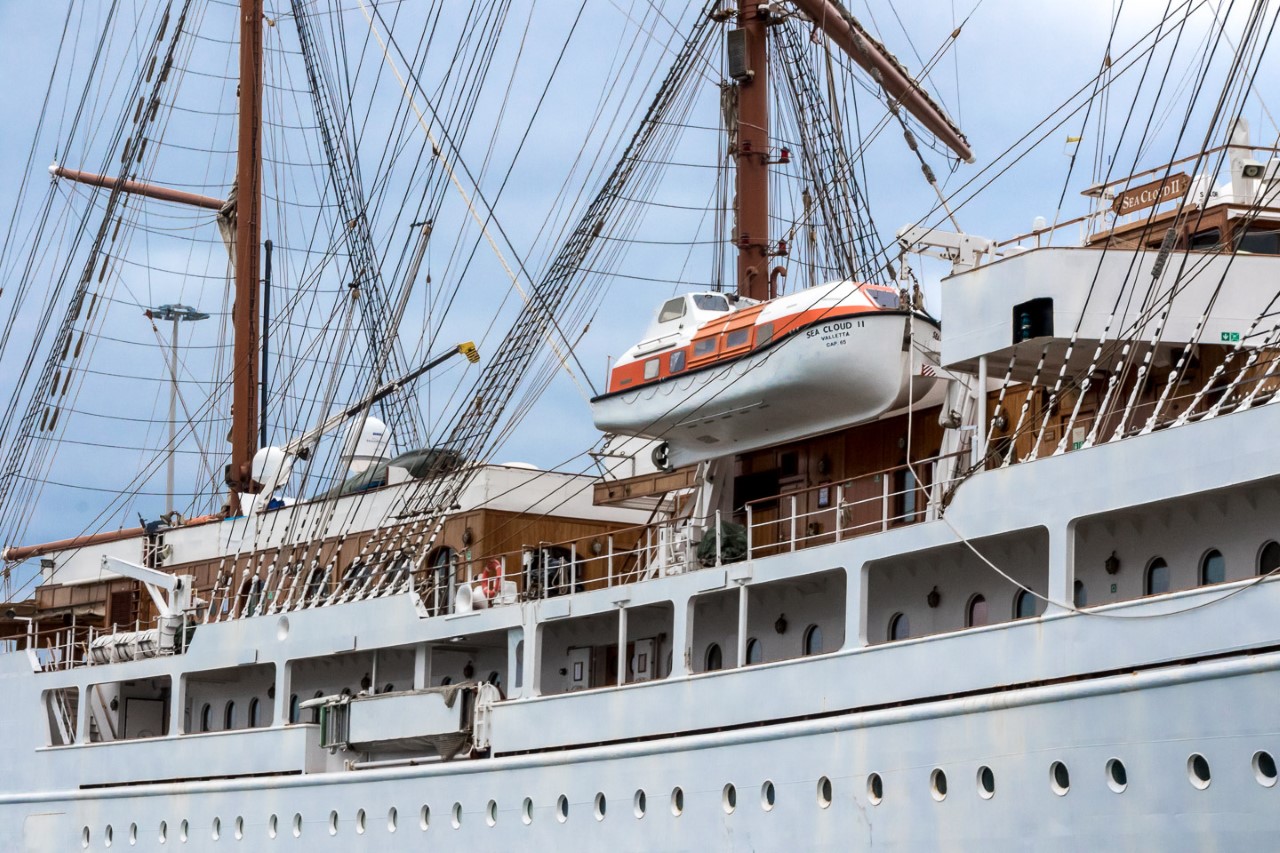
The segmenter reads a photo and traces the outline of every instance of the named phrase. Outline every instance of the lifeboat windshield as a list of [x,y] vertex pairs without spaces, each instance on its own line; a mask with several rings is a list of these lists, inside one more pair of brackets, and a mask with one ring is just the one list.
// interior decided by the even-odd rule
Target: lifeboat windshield
[[896,290],[885,288],[864,287],[863,291],[880,309],[897,309],[901,307],[900,295]]
[[692,294],[695,306],[699,309],[709,311],[728,312],[730,308],[728,300],[724,295],[711,293]]

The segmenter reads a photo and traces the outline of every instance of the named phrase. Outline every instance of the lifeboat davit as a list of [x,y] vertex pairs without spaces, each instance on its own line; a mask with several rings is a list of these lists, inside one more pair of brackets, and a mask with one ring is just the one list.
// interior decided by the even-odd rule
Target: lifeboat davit
[[903,306],[896,288],[842,280],[763,302],[716,293],[691,293],[665,301],[644,339],[622,356],[610,373],[609,391],[591,400],[594,425],[604,432],[666,441],[668,466],[672,468],[827,432],[871,420],[920,400],[938,382],[939,323],[924,313]]

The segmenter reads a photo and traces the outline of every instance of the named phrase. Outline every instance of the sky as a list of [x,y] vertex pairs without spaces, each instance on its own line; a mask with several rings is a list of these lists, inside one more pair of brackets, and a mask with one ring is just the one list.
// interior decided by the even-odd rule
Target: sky
[[[1141,65],[1125,72],[1108,98],[1070,116],[1054,110],[1090,85],[1104,58],[1117,6],[1123,9],[1110,42],[1114,69],[1125,67],[1125,49],[1158,22],[1167,0],[1081,0],[1071,3],[1018,0],[849,0],[850,11],[915,73],[963,22],[961,34],[923,81],[968,135],[977,161],[952,170],[942,156],[926,151],[964,231],[999,239],[1028,231],[1036,217],[1066,220],[1087,210],[1080,192],[1112,165],[1095,157],[1100,142],[1115,143],[1115,174],[1151,167],[1200,148],[1208,108],[1223,76],[1214,76],[1178,139],[1200,49],[1217,13],[1229,17],[1227,35],[1238,38],[1247,4],[1218,0],[1187,0],[1197,12],[1176,38],[1178,49],[1166,72],[1167,51],[1151,63],[1144,94],[1164,80],[1164,101],[1154,110],[1134,89]],[[406,356],[412,364],[458,340],[474,338],[488,354],[520,305],[503,266],[543,270],[566,228],[611,167],[693,17],[693,4],[665,0],[513,1],[492,80],[476,103],[475,128],[455,153],[464,191],[491,201],[501,262],[480,234],[459,193],[450,188],[436,218],[440,235],[453,228],[457,238],[432,237],[425,266],[434,283],[417,292],[406,316]],[[195,269],[209,276],[204,284],[154,268],[122,276],[96,355],[132,381],[97,373],[77,380],[77,413],[52,469],[61,485],[41,491],[22,526],[0,532],[38,541],[155,518],[163,508],[163,469],[150,461],[166,436],[153,426],[137,429],[150,453],[92,448],[126,427],[108,417],[167,418],[166,329],[153,332],[139,317],[145,305],[194,301],[215,320],[185,330],[184,368],[194,377],[211,373],[227,306],[217,237],[203,224],[156,212],[152,241],[128,244],[153,267]],[[607,363],[637,341],[662,300],[708,281],[706,263],[677,243],[708,238],[706,209],[706,188],[689,171],[670,170],[659,193],[670,207],[641,219],[625,269],[649,274],[612,282],[583,328],[568,329],[578,363],[556,373],[542,398],[501,446],[495,459],[585,471],[584,450],[597,442],[586,398],[604,383]],[[31,181],[19,216],[19,240],[30,234],[53,151],[93,169],[113,162],[107,123],[68,146],[58,136],[72,126],[103,2],[73,6],[72,24],[86,31],[52,68],[67,9],[66,0],[0,2],[0,116],[0,211],[14,209],[23,177]],[[347,37],[381,74],[360,78],[355,88],[370,98],[360,171],[379,202],[373,220],[389,279],[404,250],[408,225],[427,180],[407,155],[386,171],[380,141],[395,128],[404,97],[376,51],[355,0],[342,0]],[[867,197],[882,241],[906,223],[943,224],[918,163],[892,127],[865,151]],[[231,118],[192,111],[172,114],[166,136],[187,146],[167,152],[153,179],[221,197],[230,168]],[[315,297],[316,314],[277,345],[334,347],[344,303],[340,281],[291,249],[305,241],[315,254],[325,249],[302,220],[273,219],[280,245],[277,273],[284,289],[310,281],[330,296]],[[222,0],[197,1],[201,23],[211,35],[188,58],[194,67],[227,69],[235,11]],[[123,73],[151,30],[121,28],[116,65],[89,100],[117,111]],[[267,68],[279,116],[304,115],[303,79],[284,60]],[[452,363],[421,393],[429,424],[441,423],[466,368]],[[191,515],[217,496],[199,493],[201,454],[193,438],[183,443],[178,475]],[[314,390],[321,402],[281,399],[278,420],[302,425],[347,399]],[[381,2],[382,19],[408,52],[416,40],[414,3]],[[199,103],[224,103],[235,91],[225,79],[192,73],[183,79],[183,92]],[[284,3],[268,2],[268,40],[285,59],[296,44]],[[317,191],[315,174],[296,183],[268,165],[268,191],[276,200],[301,201]],[[1258,142],[1276,143],[1265,89],[1243,108]],[[318,163],[315,142],[288,143],[283,129],[267,143],[268,156]],[[690,131],[674,147],[681,160],[715,158],[716,134]],[[25,346],[14,345],[0,353],[0,394],[7,399],[24,366]],[[941,264],[915,261],[933,310],[940,305]],[[123,19],[155,23],[157,0],[122,0]],[[687,121],[715,126],[714,69],[709,69],[700,112]],[[221,438],[215,425],[202,434],[210,468],[220,468]],[[397,132],[408,148],[425,144],[420,127],[406,121]],[[137,499],[108,508],[110,491],[136,482]],[[0,296],[0,317],[14,311],[11,263]],[[1126,120],[1135,115],[1151,130],[1141,150]],[[859,109],[876,122],[884,109],[862,91]],[[20,331],[41,322],[30,305],[21,311]],[[66,206],[82,210],[91,197],[63,192]],[[47,116],[28,172],[29,153],[43,109]],[[1210,70],[1221,71],[1231,55],[1224,44]],[[449,66],[443,58],[427,63],[424,78]],[[459,288],[445,315],[449,281]]]

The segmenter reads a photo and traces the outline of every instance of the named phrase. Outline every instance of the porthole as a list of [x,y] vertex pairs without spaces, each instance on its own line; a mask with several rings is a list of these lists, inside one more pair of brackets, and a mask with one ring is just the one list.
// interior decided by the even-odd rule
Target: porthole
[[523,823],[527,825],[531,824],[533,819],[533,803],[531,799],[527,797],[523,800],[521,812]]
[[722,790],[722,806],[726,814],[731,814],[735,811],[737,799],[736,794],[736,787],[731,783],[727,783]]
[[91,833],[89,827],[85,826],[82,830],[81,841],[82,839],[82,847],[87,849],[90,845],[91,837]]
[[932,797],[939,802],[943,801],[947,795],[947,780],[945,772],[942,769],[936,768],[932,771],[930,784]]
[[671,810],[673,815],[677,816],[681,815],[684,809],[684,794],[682,789],[678,786],[673,789],[671,796]]
[[244,820],[242,816],[236,816],[234,834],[236,840],[242,840],[244,836]]
[[1196,753],[1189,756],[1187,764],[1189,779],[1192,785],[1198,789],[1203,790],[1210,786],[1211,776],[1209,764],[1203,755]]
[[159,825],[158,840],[160,844],[165,844],[167,841],[167,835],[168,831],[167,822],[162,820]]
[[1051,764],[1050,773],[1050,780],[1052,789],[1057,795],[1062,796],[1066,794],[1070,788],[1070,778],[1068,769],[1066,765],[1060,761],[1056,761]]
[[358,834],[363,834],[366,830],[366,813],[364,809],[359,809],[356,814],[355,821],[355,828]]
[[339,824],[339,816],[337,811],[331,811],[328,822],[328,830],[330,835],[337,835]]
[[395,807],[391,807],[388,812],[387,821],[387,827],[388,831],[393,833],[397,830],[398,824],[398,811]]
[[559,822],[563,823],[567,820],[569,808],[569,803],[566,796],[562,794],[557,798],[556,812],[557,818]]
[[275,814],[271,814],[268,821],[267,828],[268,837],[273,839],[277,837],[278,833],[278,816]]
[[603,820],[606,814],[607,802],[605,796],[602,792],[598,792],[595,797],[594,804],[594,815],[597,821]]
[[301,813],[295,813],[292,822],[292,832],[295,837],[301,837],[303,824]]
[[492,799],[488,801],[486,808],[486,822],[491,827],[495,826],[498,812],[496,801]]
[[129,834],[129,842],[131,846],[137,844],[137,824],[131,822]]
[[1275,786],[1277,779],[1277,767],[1274,757],[1267,751],[1258,751],[1253,757],[1252,762],[1256,780],[1265,787]]
[[769,811],[774,807],[776,800],[776,791],[773,782],[766,780],[761,787],[761,805],[764,810]]
[[454,829],[460,828],[462,819],[462,807],[460,803],[456,802],[453,805],[451,815],[451,824]]
[[420,808],[419,819],[420,830],[426,831],[430,825],[430,807],[425,804]]
[[816,790],[817,800],[820,807],[825,809],[831,805],[833,798],[833,793],[831,780],[827,776],[822,776],[818,781]]
[[1127,771],[1123,762],[1116,758],[1111,758],[1106,765],[1106,775],[1108,785],[1113,792],[1120,793],[1127,789]]
[[871,773],[868,778],[867,785],[869,801],[874,805],[880,804],[883,799],[883,782],[881,776],[877,773]]
[[186,843],[189,837],[189,825],[188,821],[184,819],[180,824],[179,829],[179,838],[181,842]]
[[637,819],[641,819],[645,816],[647,804],[646,799],[646,793],[642,790],[637,790],[633,798],[633,811]]
[[111,847],[113,843],[113,827],[110,825],[106,825],[104,832],[104,847]]
[[[215,817],[212,822],[211,833],[212,840],[219,840],[221,833],[221,829],[220,818]],[[108,833],[110,829],[108,826]]]
[[995,780],[994,773],[990,767],[986,766],[982,766],[978,769],[977,776],[977,783],[980,796],[984,799],[990,799],[994,796],[995,790]]

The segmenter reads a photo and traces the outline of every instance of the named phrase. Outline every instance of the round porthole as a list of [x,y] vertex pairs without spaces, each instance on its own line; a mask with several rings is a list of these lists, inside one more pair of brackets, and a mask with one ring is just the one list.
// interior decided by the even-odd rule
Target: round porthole
[[1269,752],[1260,751],[1254,754],[1252,762],[1256,780],[1265,787],[1275,786],[1277,781],[1277,766],[1274,758]]
[[268,836],[273,839],[277,837],[278,833],[278,818],[276,814],[271,814],[268,821],[267,828]]
[[419,819],[420,830],[426,831],[430,825],[430,806],[425,804],[420,808]]
[[[211,833],[212,840],[219,840],[221,833],[221,829],[220,818],[215,817],[212,822]],[[110,827],[108,827],[108,834],[110,831]]]
[[165,844],[167,841],[167,837],[168,829],[166,821],[160,821],[159,827],[158,840],[160,844]]
[[303,823],[301,813],[295,813],[292,822],[292,834],[296,837],[300,837],[302,833]]
[[461,825],[462,815],[462,807],[460,803],[455,802],[452,808],[451,820],[451,824],[454,829],[459,829]]
[[104,847],[111,847],[113,843],[113,827],[110,825],[106,825],[104,832]]
[[366,830],[367,817],[364,809],[359,809],[356,814],[355,823],[355,828],[358,834],[363,834]]
[[569,810],[569,803],[565,794],[558,797],[556,810],[558,822],[564,823],[567,819]]
[[1121,793],[1127,789],[1127,771],[1123,762],[1116,758],[1111,758],[1106,765],[1106,775],[1108,786],[1114,793]]
[[234,836],[236,840],[242,840],[244,836],[244,820],[242,816],[237,816],[234,825]]
[[833,798],[833,794],[832,783],[828,777],[822,776],[818,782],[816,791],[818,804],[822,808],[827,808],[831,805]]
[[594,813],[595,819],[599,821],[604,819],[606,814],[607,802],[605,796],[602,792],[598,792],[595,797],[594,802]]
[[131,846],[137,844],[137,823],[131,823],[129,833],[129,843]]
[[977,778],[978,792],[983,799],[990,799],[994,796],[995,790],[995,780],[994,773],[990,767],[986,766],[982,766],[978,769]]
[[871,773],[868,778],[867,785],[869,801],[874,805],[880,804],[883,799],[883,782],[879,773]]
[[387,821],[387,828],[389,832],[396,832],[398,825],[398,811],[395,807],[391,807],[388,812]]
[[523,801],[522,805],[521,814],[523,823],[527,825],[531,824],[533,819],[533,803],[531,799],[526,797]]
[[736,787],[730,783],[724,786],[722,790],[722,806],[726,814],[732,814],[736,808]]
[[947,780],[945,772],[939,768],[936,768],[932,771],[930,780],[931,794],[934,799],[939,802],[943,801],[947,795]]
[[81,840],[82,842],[82,847],[87,849],[90,845],[91,839],[91,833],[89,827],[85,826],[82,830]]
[[684,809],[684,794],[682,789],[678,786],[673,789],[671,796],[671,810],[673,815],[678,816],[682,814]]
[[186,843],[189,838],[189,825],[188,821],[184,819],[180,824],[179,831],[179,838],[181,842]]
[[776,792],[774,782],[766,780],[761,787],[761,807],[767,811],[772,810],[776,801]]
[[637,819],[641,819],[645,816],[647,805],[646,793],[642,790],[637,790],[633,798],[633,811]]
[[1055,794],[1062,796],[1066,795],[1070,788],[1070,778],[1068,769],[1065,764],[1059,761],[1051,763],[1050,774],[1051,787]]
[[498,808],[495,800],[489,800],[486,807],[486,822],[491,827],[495,826],[498,812]]
[[1197,753],[1190,756],[1187,763],[1189,780],[1194,787],[1203,790],[1210,786],[1211,778],[1210,765],[1203,755]]

